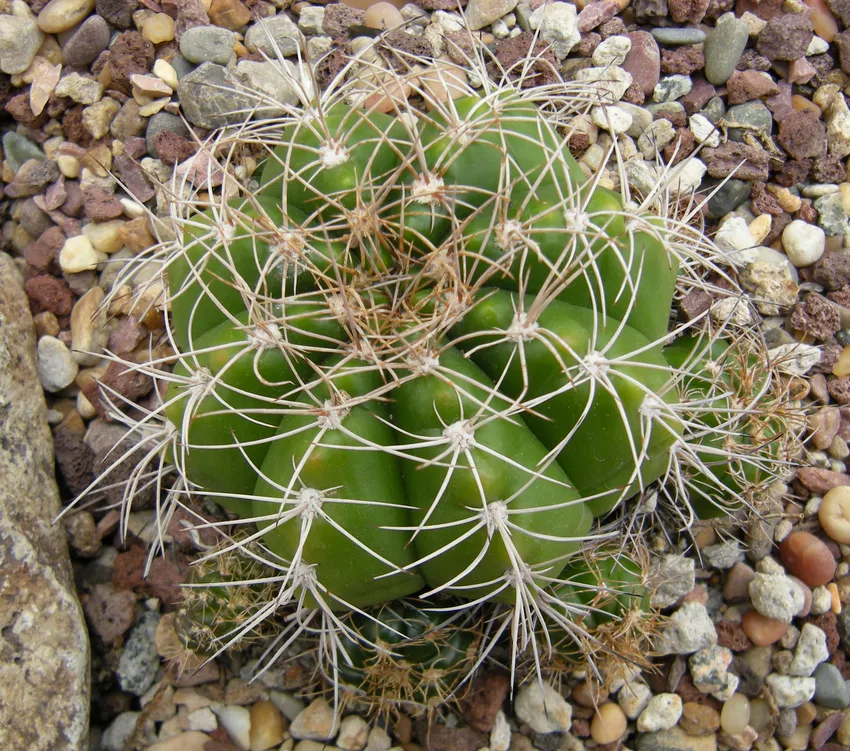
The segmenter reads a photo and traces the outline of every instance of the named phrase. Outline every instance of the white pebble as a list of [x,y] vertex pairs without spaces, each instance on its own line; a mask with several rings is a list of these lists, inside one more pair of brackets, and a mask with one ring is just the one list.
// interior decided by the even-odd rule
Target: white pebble
[[652,691],[647,684],[640,680],[633,680],[627,682],[620,690],[617,695],[617,701],[626,716],[632,720],[636,719],[646,707],[652,695]]
[[631,127],[633,120],[632,115],[616,106],[597,106],[592,109],[591,113],[591,117],[594,124],[601,129],[612,133],[616,135],[624,133]]
[[347,751],[361,751],[366,745],[368,739],[369,727],[367,723],[360,717],[356,715],[349,715],[343,719],[340,724],[339,733],[335,742],[337,747]]
[[672,693],[663,693],[652,697],[647,706],[638,718],[637,723],[637,731],[644,733],[670,729],[676,725],[681,717],[683,707],[681,697]]
[[772,673],[766,677],[765,681],[778,708],[796,708],[813,698],[816,686],[815,678],[806,677],[796,677],[781,675],[777,673]]
[[37,349],[37,369],[40,382],[43,388],[50,393],[58,392],[72,384],[78,373],[79,367],[67,346],[57,338],[45,335],[39,339]]
[[224,705],[214,708],[215,713],[218,717],[221,724],[227,732],[231,739],[239,746],[244,749],[250,748],[250,711],[245,707],[234,705]]
[[85,234],[67,238],[59,255],[59,264],[64,273],[78,273],[83,271],[95,269],[99,263],[105,260],[106,256],[97,252],[93,246],[91,240]]
[[825,249],[825,231],[817,226],[801,220],[793,220],[785,228],[782,233],[782,241],[783,247],[788,257],[796,267],[803,267],[811,265],[821,258]]
[[720,143],[720,133],[716,127],[708,118],[701,114],[697,113],[689,117],[689,127],[695,138],[698,143],[703,144],[709,147],[717,147]]
[[631,49],[632,44],[630,38],[623,36],[616,35],[607,38],[598,45],[594,50],[592,56],[592,62],[594,66],[602,67],[611,65],[616,66],[622,65]]
[[802,627],[798,641],[794,658],[789,668],[789,674],[793,676],[801,676],[806,677],[811,676],[817,666],[829,658],[826,636],[823,630],[810,623],[806,623]]
[[503,711],[499,710],[490,733],[489,744],[490,751],[507,751],[511,745],[511,728]]
[[534,679],[519,690],[515,700],[514,709],[519,720],[529,725],[534,732],[543,734],[557,732],[561,733],[566,732],[571,728],[572,709],[559,692],[547,683],[541,683],[538,679]]

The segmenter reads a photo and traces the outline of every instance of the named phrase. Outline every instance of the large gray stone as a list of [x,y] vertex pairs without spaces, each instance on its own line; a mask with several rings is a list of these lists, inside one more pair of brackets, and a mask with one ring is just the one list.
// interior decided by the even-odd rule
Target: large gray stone
[[244,86],[230,71],[219,65],[211,63],[204,63],[179,81],[177,92],[183,114],[190,123],[205,128],[212,129],[240,123],[251,117],[251,112],[256,105],[256,98],[247,93]]
[[63,526],[52,523],[61,508],[54,476],[53,442],[46,416],[46,405],[38,380],[35,357],[35,331],[20,273],[9,256],[0,252],[0,446],[0,557],[0,700],[0,748],[33,751],[83,751],[87,746],[89,703],[89,642],[81,608],[76,596]]

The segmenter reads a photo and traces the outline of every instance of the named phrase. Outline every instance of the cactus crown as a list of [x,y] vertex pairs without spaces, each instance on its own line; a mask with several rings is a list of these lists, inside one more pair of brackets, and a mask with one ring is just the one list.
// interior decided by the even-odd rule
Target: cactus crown
[[[417,593],[445,616],[481,606],[493,609],[490,646],[505,631],[512,635],[514,658],[527,647],[537,656],[567,638],[590,651],[609,648],[612,640],[587,634],[593,624],[622,617],[642,594],[625,582],[625,602],[599,595],[618,580],[611,572],[635,568],[620,552],[593,555],[600,565],[585,565],[576,556],[584,542],[618,539],[637,517],[609,513],[661,479],[674,508],[695,496],[705,508],[750,499],[753,488],[770,481],[786,456],[776,379],[750,337],[700,319],[668,330],[673,299],[722,271],[725,260],[693,223],[699,209],[675,194],[675,168],[650,196],[632,196],[624,172],[586,174],[565,147],[572,114],[604,99],[604,70],[588,83],[526,87],[544,61],[530,59],[503,71],[469,37],[475,53],[460,64],[424,68],[416,58],[386,51],[380,40],[354,56],[322,92],[317,82],[303,87],[304,105],[273,119],[250,120],[215,135],[203,151],[209,167],[202,189],[175,181],[174,239],[142,262],[162,265],[170,313],[168,333],[176,355],[145,366],[166,388],[161,407],[134,426],[147,434],[144,450],[165,451],[174,473],[170,501],[200,492],[227,509],[243,532],[224,549],[244,548],[268,567],[267,575],[244,575],[274,586],[266,608],[250,605],[249,628],[276,610],[289,623],[271,659],[303,631],[321,635],[323,653],[336,672],[358,668],[363,689],[388,654],[418,654],[427,629],[404,635],[406,604],[385,605]],[[205,644],[227,644],[247,632],[244,618],[229,615],[230,635],[212,628]],[[405,689],[407,698],[428,702],[422,683]],[[449,635],[436,649],[435,666],[445,646],[465,654]],[[391,649],[379,637],[383,628],[401,638]],[[259,165],[248,179],[240,162]]]

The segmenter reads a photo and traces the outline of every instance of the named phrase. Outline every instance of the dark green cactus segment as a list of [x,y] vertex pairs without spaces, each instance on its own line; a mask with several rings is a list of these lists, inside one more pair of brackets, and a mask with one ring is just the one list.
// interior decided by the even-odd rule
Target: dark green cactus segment
[[166,416],[187,439],[176,458],[191,482],[216,494],[216,500],[228,509],[241,514],[249,514],[252,506],[240,497],[256,482],[257,467],[261,465],[281,421],[279,399],[288,392],[298,391],[298,385],[310,376],[310,359],[322,359],[329,342],[339,342],[344,335],[336,319],[328,315],[325,307],[311,302],[293,302],[274,308],[267,323],[251,325],[252,316],[246,311],[221,324],[199,338],[193,355],[176,364],[173,374],[186,380],[172,382],[166,394]]
[[[523,418],[547,448],[556,451],[559,463],[597,516],[609,510],[619,501],[632,495],[640,486],[660,478],[668,465],[668,451],[680,429],[672,420],[664,420],[663,404],[677,401],[660,345],[654,345],[639,332],[610,317],[604,328],[591,310],[555,301],[546,306],[521,345],[522,357],[516,357],[522,332],[516,329],[517,315],[535,310],[535,301],[500,291],[487,295],[462,318],[453,330],[459,344],[493,378],[501,378],[502,393],[534,404],[534,410]],[[657,416],[646,409],[657,402],[660,410]],[[598,373],[589,372],[595,352]],[[586,448],[594,446],[591,457]]]
[[476,661],[476,647],[480,639],[475,630],[455,622],[446,622],[440,615],[418,607],[410,600],[401,600],[351,617],[348,625],[357,636],[356,642],[350,636],[342,642],[347,659],[339,656],[336,665],[342,683],[364,694],[375,709],[380,710],[400,704],[410,704],[427,707],[444,702],[455,691]]
[[[379,449],[395,445],[398,440],[389,424],[389,408],[378,400],[338,410],[340,393],[353,397],[370,393],[381,385],[380,378],[367,368],[361,373],[345,374],[333,380],[333,391],[324,383],[316,387],[310,397],[302,396],[303,414],[285,415],[263,465],[256,488],[253,509],[261,528],[266,527],[265,544],[286,559],[311,568],[322,585],[331,593],[330,604],[335,608],[364,607],[419,592],[424,581],[413,567],[415,551],[407,545],[407,536],[391,528],[408,525],[409,509],[396,456]],[[356,565],[340,565],[347,561],[357,561]],[[355,371],[359,363],[348,363]]]
[[[423,441],[436,440],[439,445],[413,451],[424,463],[405,462],[403,466],[408,499],[415,508],[411,523],[417,530],[415,545],[423,560],[420,567],[428,584],[437,588],[452,583],[450,590],[472,599],[504,587],[506,574],[521,574],[512,563],[518,559],[533,567],[577,550],[592,520],[568,476],[553,462],[545,464],[546,449],[518,415],[509,420],[492,417],[511,406],[501,397],[497,396],[486,374],[452,347],[440,352],[441,374],[423,376],[396,389],[393,420],[402,431]],[[509,601],[516,596],[510,586],[503,598]]]

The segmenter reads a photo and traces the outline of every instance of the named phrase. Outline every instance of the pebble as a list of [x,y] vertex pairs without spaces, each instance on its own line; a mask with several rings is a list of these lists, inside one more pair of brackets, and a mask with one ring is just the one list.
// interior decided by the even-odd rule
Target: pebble
[[516,8],[518,0],[470,0],[465,10],[465,17],[470,30],[475,31],[481,29],[508,14]]
[[646,707],[637,720],[637,731],[643,733],[647,733],[670,729],[678,723],[682,713],[683,704],[680,695],[671,693],[662,693],[652,697]]
[[737,18],[733,12],[727,12],[718,18],[714,27],[707,36],[704,48],[705,62],[705,76],[708,81],[717,86],[723,85],[732,75],[749,39],[749,32],[746,22]]
[[78,374],[79,367],[68,347],[58,338],[50,336],[44,336],[38,341],[37,350],[38,363],[37,368],[40,382],[45,391],[56,393],[71,385]]
[[534,732],[543,734],[554,733],[564,733],[570,730],[572,719],[572,707],[561,695],[558,691],[547,683],[542,683],[538,680],[532,680],[521,688],[517,693],[514,703],[514,709],[518,719],[527,724]]
[[784,636],[788,629],[788,624],[762,615],[755,610],[750,610],[743,615],[741,624],[744,632],[750,640],[757,646],[768,646],[777,642]]
[[225,729],[232,740],[242,749],[251,749],[250,735],[251,725],[251,713],[246,707],[229,704],[212,707],[221,725]]
[[754,608],[763,616],[785,623],[790,623],[793,617],[801,611],[804,605],[804,595],[799,586],[788,577],[783,575],[756,573],[749,585],[749,592]]
[[195,730],[203,732],[214,732],[218,727],[218,721],[212,710],[208,707],[202,707],[193,711],[188,714],[187,722],[189,730]]
[[602,67],[607,65],[620,66],[624,63],[632,46],[632,42],[628,37],[616,35],[603,40],[594,50],[591,59],[594,66]]
[[25,162],[31,159],[45,160],[45,153],[38,146],[25,136],[14,131],[9,131],[4,134],[2,139],[3,153],[8,164],[15,174]]
[[648,685],[643,681],[638,679],[629,681],[624,684],[617,695],[617,701],[627,718],[632,720],[636,719],[645,708],[652,696],[652,692]]
[[[285,720],[273,702],[266,700],[261,700],[252,705],[250,711],[250,751],[265,751],[282,743],[286,727]],[[365,745],[366,735],[368,731],[368,725],[362,735],[364,741],[360,746],[347,749],[344,751],[360,751]],[[364,726],[365,722],[361,718],[356,717]],[[336,744],[339,746],[339,739]]]
[[160,618],[158,613],[148,611],[143,613],[130,632],[119,660],[116,672],[121,689],[137,696],[142,696],[153,684],[160,666],[160,660],[156,650],[155,635]]
[[824,631],[811,623],[805,623],[801,629],[795,652],[794,658],[789,668],[789,674],[793,676],[811,676],[817,666],[829,658],[826,635]]
[[750,703],[748,698],[742,693],[736,693],[724,702],[720,715],[720,724],[725,733],[732,735],[736,735],[744,731],[750,721]]
[[691,90],[693,86],[693,82],[690,76],[686,75],[676,74],[661,79],[654,89],[652,98],[654,102],[661,103],[672,102],[688,94]]
[[341,721],[338,735],[335,742],[336,746],[344,751],[362,751],[366,746],[369,734],[369,726],[367,722],[357,715],[349,715]]
[[125,746],[136,729],[136,725],[140,715],[139,712],[126,711],[120,714],[111,722],[104,732],[100,742],[102,751],[124,751]]
[[153,44],[159,44],[173,40],[175,35],[175,28],[174,21],[171,17],[164,13],[156,13],[146,19],[142,28],[142,37]]
[[734,693],[738,684],[738,677],[728,672],[728,668],[732,661],[732,653],[728,648],[715,646],[696,651],[689,659],[688,663],[694,686],[702,693],[708,693],[722,701],[726,699]]
[[248,50],[252,52],[264,52],[272,59],[276,59],[279,55],[285,57],[297,54],[299,46],[300,32],[296,24],[286,14],[281,14],[266,19],[262,24],[258,23],[251,26],[246,33],[244,43]]
[[627,719],[622,709],[616,703],[608,702],[598,708],[594,714],[590,727],[591,738],[597,743],[604,744],[612,743],[620,739],[625,733],[627,729]]
[[178,82],[178,76],[173,66],[165,60],[160,58],[155,61],[152,69],[152,73],[159,78],[173,90],[177,88]]
[[189,137],[189,131],[184,122],[179,116],[164,112],[160,112],[150,117],[145,135],[147,152],[154,157],[159,157],[155,142],[155,136],[162,132],[170,132],[185,138]]
[[59,256],[59,264],[64,273],[76,273],[94,269],[106,258],[95,250],[89,238],[83,234],[66,239]]
[[24,4],[22,13],[13,15],[0,15],[0,71],[6,74],[13,75],[21,74],[29,68],[45,37],[35,21]]
[[529,23],[532,30],[539,32],[539,40],[551,43],[552,52],[558,60],[563,60],[581,39],[578,29],[576,6],[565,2],[552,2],[554,3],[541,5],[530,16]]
[[[512,738],[512,733],[511,726],[503,710],[500,709],[497,713],[489,737],[489,745],[490,751],[508,751],[511,746]],[[338,738],[337,742],[338,746],[340,742]]]
[[76,302],[72,311],[70,324],[71,330],[71,347],[73,357],[80,366],[87,367],[96,365],[100,360],[100,354],[108,339],[108,332],[106,328],[106,309],[99,309],[105,295],[103,289],[99,287],[93,287]]
[[834,709],[844,709],[850,706],[850,687],[843,677],[840,670],[834,665],[828,662],[822,662],[816,669],[813,675],[816,682],[814,698],[815,703],[821,706]]
[[233,50],[236,39],[235,34],[230,30],[210,25],[204,25],[187,29],[180,38],[180,51],[184,58],[193,63],[211,62],[222,65],[226,65],[234,54]]
[[800,531],[791,533],[782,542],[779,549],[780,558],[788,573],[797,577],[810,587],[816,587],[827,584],[833,579],[836,568],[835,560],[829,548],[819,539],[810,533]]
[[596,106],[591,111],[592,122],[600,129],[618,135],[627,132],[632,124],[632,116],[627,112],[617,106]]
[[702,44],[706,39],[706,33],[700,29],[692,28],[660,27],[652,29],[650,32],[658,43],[666,45],[687,45]]
[[289,729],[290,733],[294,738],[321,741],[329,741],[333,739],[339,730],[339,723],[337,715],[325,699],[316,699],[298,714],[292,722]]
[[650,566],[649,578],[656,584],[650,600],[651,606],[657,608],[665,608],[673,605],[682,597],[692,591],[695,585],[695,562],[693,558],[689,558],[679,554],[654,558]]
[[227,69],[219,65],[207,62],[202,64],[179,81],[177,92],[183,114],[190,123],[205,128],[212,129],[242,122],[245,116],[240,110],[253,106],[253,98],[243,91],[237,78]]
[[824,496],[818,510],[818,519],[825,533],[834,541],[841,544],[850,544],[850,487],[844,486],[839,486],[831,489]]
[[[298,83],[299,79],[299,71],[295,64],[287,60],[279,61],[258,62],[246,60],[239,62],[236,68],[236,77],[249,89],[266,95],[270,100],[283,105],[294,105],[299,102],[300,96]],[[272,117],[282,115],[285,111],[284,107],[265,106],[258,107],[256,117]]]
[[145,751],[204,751],[212,740],[210,736],[204,733],[196,731],[188,731],[179,734],[150,746]]
[[765,681],[778,708],[796,708],[813,698],[816,685],[814,678],[789,676],[772,673],[766,677]]
[[670,616],[656,642],[656,650],[661,654],[689,654],[703,648],[714,646],[717,641],[717,635],[715,627],[704,605],[698,602],[690,601],[684,604]]
[[71,73],[61,78],[54,91],[55,96],[60,97],[66,97],[71,99],[75,102],[86,105],[91,105],[99,101],[103,95],[103,86],[98,81],[81,75],[77,73]]
[[41,11],[38,16],[38,26],[44,33],[55,34],[69,30],[84,20],[94,9],[96,0],[51,0]]
[[108,45],[110,38],[110,27],[100,15],[94,15],[85,20],[63,46],[62,53],[65,64],[72,67],[83,67],[89,65]]

